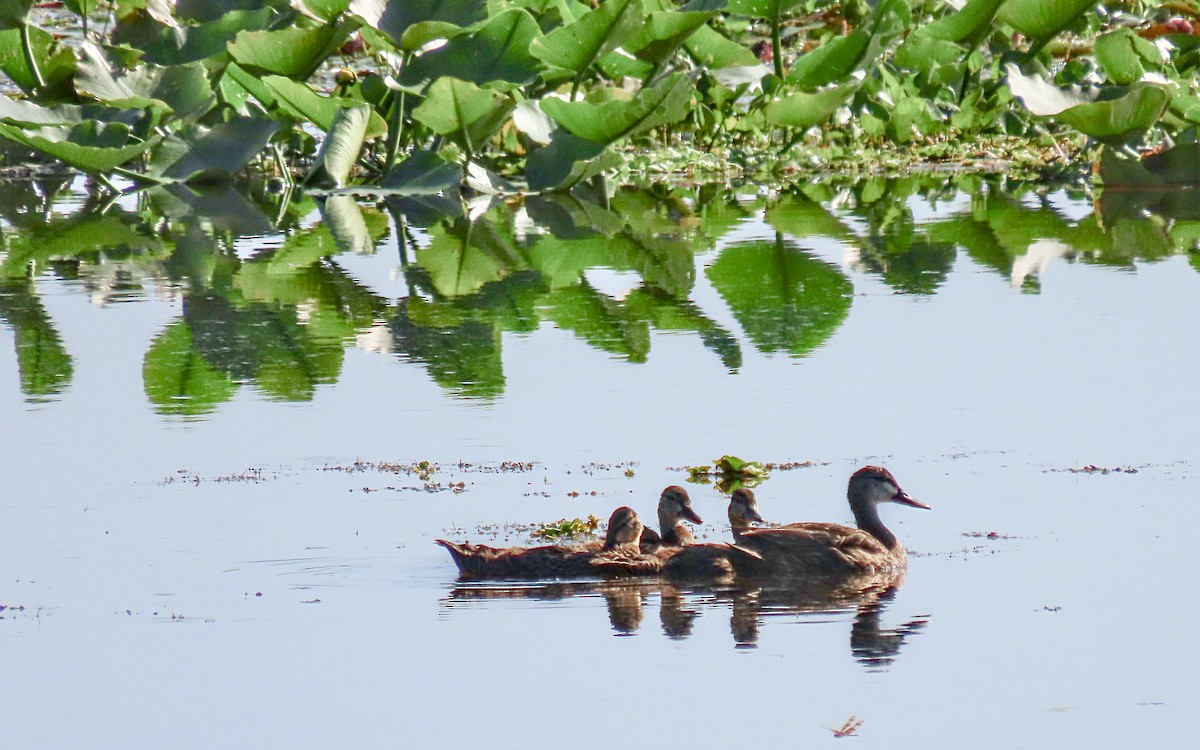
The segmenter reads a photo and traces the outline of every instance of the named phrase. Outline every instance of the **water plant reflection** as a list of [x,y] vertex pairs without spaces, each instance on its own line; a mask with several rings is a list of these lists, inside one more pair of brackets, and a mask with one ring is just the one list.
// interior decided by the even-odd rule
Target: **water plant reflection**
[[[648,362],[656,331],[693,336],[731,373],[741,369],[748,345],[766,355],[811,356],[848,317],[854,289],[843,271],[805,248],[815,242],[838,242],[852,266],[905,294],[934,295],[961,253],[1023,291],[1038,292],[1042,268],[1058,259],[1124,268],[1188,252],[1196,267],[1200,220],[1193,206],[1170,193],[1104,193],[1091,216],[1075,220],[1045,188],[928,175],[845,185],[817,184],[772,199],[748,198],[717,186],[617,190],[465,204],[458,195],[386,198],[372,206],[340,194],[318,199],[265,192],[261,184],[206,192],[179,184],[113,200],[59,175],[8,183],[0,195],[0,320],[15,331],[22,392],[30,399],[50,398],[71,383],[72,357],[39,297],[39,279],[59,279],[101,305],[159,297],[180,303],[181,314],[154,339],[143,361],[144,392],[158,411],[185,416],[205,415],[246,384],[282,401],[311,399],[318,386],[338,380],[346,347],[385,352],[420,366],[446,391],[461,398],[493,399],[504,392],[503,339],[551,326],[630,364]],[[371,280],[355,278],[338,257],[372,253],[394,235],[405,293],[393,300],[372,291]],[[761,210],[774,238],[729,240],[728,235]],[[700,271],[728,309],[717,309],[694,288]],[[929,219],[918,219],[913,205],[935,206],[955,202]],[[719,247],[706,269],[696,258]],[[604,276],[627,288],[612,292]]]
[[603,597],[612,629],[617,635],[633,635],[642,628],[647,612],[657,597],[660,626],[664,635],[674,640],[691,637],[697,617],[725,614],[729,617],[730,631],[735,647],[753,647],[758,644],[764,627],[770,620],[786,618],[825,622],[829,615],[854,614],[848,641],[854,657],[867,668],[884,669],[896,659],[906,641],[928,625],[929,615],[918,616],[893,629],[882,626],[882,615],[895,598],[904,578],[903,573],[810,581],[740,581],[733,585],[716,587],[684,586],[657,580],[635,579],[583,582],[556,582],[532,584],[489,584],[461,583],[452,589],[442,603],[449,609],[480,606],[485,602],[508,599],[555,601]]

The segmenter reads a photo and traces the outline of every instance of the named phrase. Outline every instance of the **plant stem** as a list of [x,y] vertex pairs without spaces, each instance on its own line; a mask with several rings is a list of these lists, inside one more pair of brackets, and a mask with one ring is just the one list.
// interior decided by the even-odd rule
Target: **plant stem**
[[30,26],[27,22],[21,24],[21,37],[22,47],[26,62],[33,76],[36,89],[44,89],[46,86],[46,82],[38,65],[32,49],[32,41],[30,35]]
[[782,79],[784,75],[782,55],[781,30],[781,16],[777,13],[772,20],[772,49],[775,74],[778,78]]

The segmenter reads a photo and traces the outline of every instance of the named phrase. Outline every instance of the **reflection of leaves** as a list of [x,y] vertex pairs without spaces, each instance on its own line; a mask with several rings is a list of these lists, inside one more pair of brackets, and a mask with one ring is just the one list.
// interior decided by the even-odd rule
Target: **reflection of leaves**
[[18,365],[22,392],[30,397],[43,397],[61,392],[69,383],[73,373],[72,361],[51,321],[33,293],[29,281],[0,283],[0,319],[14,329]]
[[500,344],[500,331],[490,321],[466,316],[447,320],[444,314],[450,311],[444,306],[428,302],[419,297],[412,297],[401,302],[396,315],[388,324],[394,339],[394,349],[403,358],[426,365],[436,383],[458,395],[476,398],[492,398],[503,392],[504,382]]
[[184,317],[192,334],[193,346],[210,366],[226,373],[236,380],[254,380],[263,391],[283,400],[306,400],[311,398],[317,384],[335,382],[340,370],[343,354],[341,338],[314,335],[300,322],[296,309],[262,304],[250,304],[243,309],[235,307],[229,300],[213,295],[193,295],[185,302]]
[[756,347],[763,352],[787,351],[794,356],[803,356],[824,342],[847,316],[851,303],[852,285],[837,269],[796,248],[787,246],[779,235],[774,242],[754,242],[727,247],[708,270],[707,275]]
[[153,254],[161,249],[158,239],[147,235],[134,225],[135,218],[115,212],[104,214],[86,214],[68,219],[22,227],[21,231],[8,235],[8,252],[0,268],[0,277],[25,277],[30,263],[45,263],[53,259],[70,258],[98,259],[101,254]]
[[179,320],[166,328],[157,336],[145,356],[143,364],[143,380],[147,397],[160,413],[194,416],[211,412],[217,404],[228,401],[236,388],[236,382],[229,376],[211,367],[194,348],[189,328],[186,322]]
[[656,330],[694,332],[698,334],[705,347],[717,354],[726,368],[734,372],[741,367],[743,359],[741,349],[736,338],[729,332],[703,315],[697,306],[689,301],[682,301],[651,289],[639,289],[630,293],[623,304],[631,317],[649,322]]
[[503,278],[513,270],[513,242],[511,233],[498,228],[485,218],[475,222],[457,221],[451,228],[439,227],[430,231],[432,239],[429,245],[416,253],[416,261],[428,274],[430,280],[439,294],[446,297],[456,297],[474,293],[486,284]]
[[885,282],[896,290],[908,294],[932,294],[943,283],[955,260],[956,252],[954,245],[950,244],[933,243],[923,239],[912,238],[901,233],[884,238],[874,238],[862,247],[861,260],[866,267],[881,274]]
[[799,238],[814,236],[826,237],[855,245],[856,239],[852,232],[838,219],[818,203],[800,194],[792,194],[776,202],[768,208],[765,214],[765,221],[777,231]]
[[595,348],[625,357],[629,362],[642,363],[646,361],[650,346],[649,327],[645,321],[629,319],[622,309],[620,303],[602,295],[585,283],[551,292],[545,299],[545,310],[547,317],[561,329],[568,330]]

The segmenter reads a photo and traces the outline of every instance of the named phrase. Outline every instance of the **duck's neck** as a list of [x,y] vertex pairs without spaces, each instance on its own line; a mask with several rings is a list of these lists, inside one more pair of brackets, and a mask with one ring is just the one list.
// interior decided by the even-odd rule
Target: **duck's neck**
[[672,527],[665,524],[661,525],[662,531],[662,539],[663,543],[674,546],[686,546],[695,543],[695,538],[690,529],[681,522],[677,522]]
[[886,547],[893,550],[900,546],[897,538],[882,522],[879,518],[877,504],[869,501],[857,502],[851,500],[851,507],[855,517],[857,527],[869,533],[881,542]]
[[694,543],[695,539],[690,530],[678,517],[660,511],[658,516],[659,526],[663,543],[674,546],[683,546]]
[[733,536],[735,541],[739,541],[743,533],[753,528],[750,522],[741,516],[730,512],[728,516]]

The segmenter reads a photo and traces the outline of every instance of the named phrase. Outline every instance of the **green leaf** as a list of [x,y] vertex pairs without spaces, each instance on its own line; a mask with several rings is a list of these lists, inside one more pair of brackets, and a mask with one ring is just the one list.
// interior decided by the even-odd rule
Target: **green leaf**
[[[74,53],[67,46],[60,46],[51,34],[34,26],[0,30],[0,69],[27,95],[37,95],[39,99],[60,100],[72,95],[71,80],[75,70],[76,60]],[[29,50],[41,76],[44,87],[40,86],[34,71],[30,66],[22,38],[22,34],[28,34]]]
[[998,11],[1007,0],[971,0],[958,11],[949,14],[930,24],[914,29],[911,34],[963,44],[973,48],[994,30],[993,21]]
[[1170,103],[1170,94],[1161,86],[1150,84],[1139,84],[1131,87],[1118,97],[1075,106],[1058,113],[1058,120],[1093,138],[1109,142],[1119,142],[1138,137],[1146,130],[1158,122]]
[[1057,0],[1050,2],[1043,0],[1006,0],[997,13],[996,18],[1027,37],[1038,40],[1045,40],[1052,37],[1089,11],[1098,4],[1095,0]]
[[530,47],[530,53],[550,66],[580,74],[604,55],[614,50],[637,32],[643,23],[642,0],[608,0],[595,9],[583,15],[579,20],[562,27],[534,40]]
[[542,110],[575,136],[606,145],[659,126],[676,122],[687,116],[693,89],[685,74],[674,73],[650,88],[641,90],[632,101],[611,101],[600,104],[585,102],[567,102],[550,97],[541,101]]
[[329,181],[336,187],[341,187],[347,180],[361,152],[372,110],[369,104],[361,104],[351,108],[339,110],[314,161],[313,165],[304,181],[308,183],[315,181]]
[[485,90],[469,82],[449,77],[439,78],[430,88],[427,97],[412,113],[413,118],[441,135],[453,136],[470,152],[475,151],[475,146],[496,132],[506,119],[514,103],[507,97],[494,91]]
[[[265,76],[258,80],[270,91],[270,99],[262,103],[268,107],[277,107],[295,119],[310,121],[323,131],[328,131],[340,111],[357,105],[362,102],[345,97],[325,96],[316,92],[306,83],[300,82],[281,76]],[[367,140],[385,135],[387,127],[382,117],[372,109],[366,134]]]
[[726,37],[718,31],[706,25],[701,27],[685,40],[684,47],[697,62],[711,70],[732,67],[747,67],[757,65],[759,61],[752,51]]
[[390,192],[405,196],[459,195],[463,175],[462,168],[455,164],[447,163],[431,151],[418,151],[393,169],[384,181],[383,186]]
[[168,138],[156,152],[147,171],[165,181],[225,181],[242,169],[264,149],[279,125],[274,120],[246,117],[234,117],[228,121],[209,128],[196,126],[186,132]]
[[1095,60],[1104,70],[1109,82],[1121,85],[1131,85],[1140,81],[1147,70],[1147,63],[1152,67],[1157,67],[1158,57],[1157,48],[1150,42],[1136,35],[1132,29],[1126,27],[1099,36],[1095,43]]
[[421,23],[434,22],[462,27],[468,26],[487,17],[487,0],[354,0],[349,7],[350,12],[359,16],[371,27],[388,35],[397,46],[401,46],[402,38],[411,26]]
[[0,136],[19,143],[87,173],[111,173],[115,168],[136,158],[158,143],[158,137],[144,141],[132,140],[130,128],[122,123],[83,122],[74,126],[55,126],[20,128],[0,122]]
[[873,12],[869,21],[847,35],[830,40],[798,59],[787,76],[786,81],[806,89],[814,89],[844,80],[857,70],[869,68],[878,60],[886,47],[902,34],[912,17],[905,0],[884,0]]
[[726,12],[736,14],[760,18],[775,19],[779,18],[805,0],[730,0],[725,8]]
[[713,11],[695,12],[662,11],[649,13],[640,29],[627,40],[623,47],[638,58],[655,65],[660,65],[672,57],[675,53],[689,37],[715,15]]
[[620,156],[610,151],[606,145],[574,136],[568,132],[556,131],[549,145],[535,150],[528,155],[526,173],[530,189],[536,191],[566,190],[599,174],[605,170],[618,167],[622,161]]
[[860,81],[854,81],[817,93],[793,92],[773,101],[765,108],[765,115],[768,122],[779,126],[805,129],[825,122],[848,100],[852,97],[861,85]]
[[140,29],[125,29],[123,24],[118,26],[112,41],[116,44],[127,44],[142,52],[144,61],[164,65],[175,65],[215,58],[227,61],[227,46],[242,31],[261,31],[267,29],[275,14],[269,6],[255,9],[229,11],[214,19],[197,24],[174,27],[155,26],[153,33],[148,36]]
[[140,108],[160,108],[174,114],[177,119],[197,118],[206,113],[216,104],[216,98],[209,84],[205,66],[200,63],[164,67],[144,62],[128,72],[115,72],[110,60],[98,46],[90,42],[83,45],[75,77],[76,88],[79,93],[116,107]]
[[341,46],[349,34],[358,28],[359,22],[355,19],[347,19],[314,28],[295,28],[267,31],[242,31],[228,46],[229,53],[239,65],[298,79],[306,79],[331,55]]
[[526,10],[514,9],[496,15],[477,31],[455,37],[439,48],[418,57],[401,71],[400,82],[414,86],[448,75],[480,85],[495,81],[502,81],[517,85],[533,83],[541,71],[540,63],[529,52],[531,42],[542,35],[536,21]]
[[30,11],[35,0],[0,0],[0,29],[9,29],[18,28],[27,24]]

